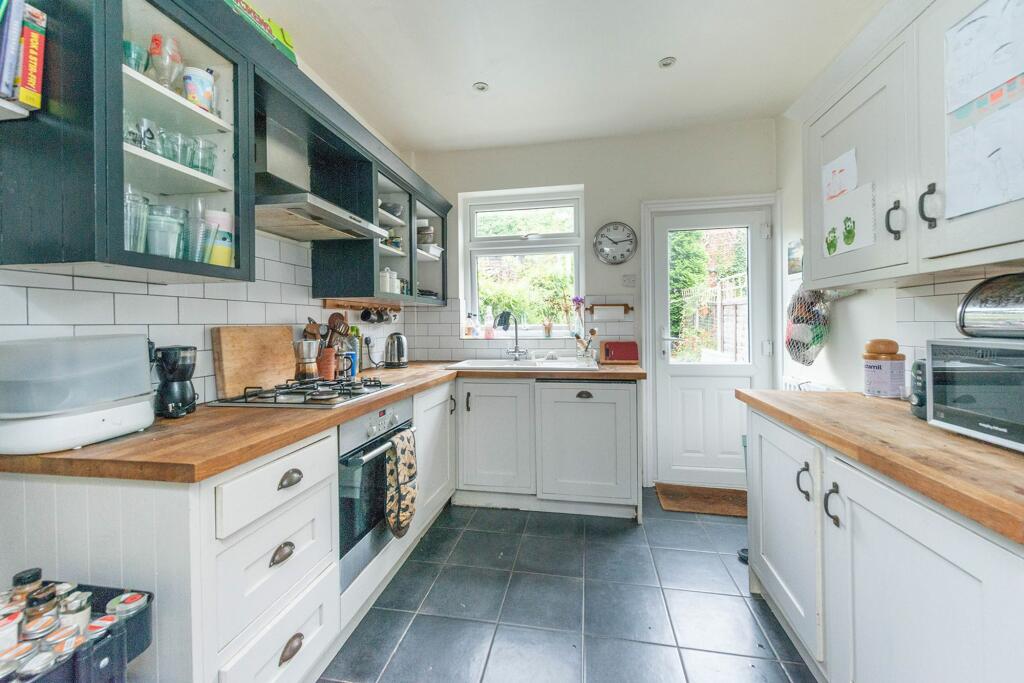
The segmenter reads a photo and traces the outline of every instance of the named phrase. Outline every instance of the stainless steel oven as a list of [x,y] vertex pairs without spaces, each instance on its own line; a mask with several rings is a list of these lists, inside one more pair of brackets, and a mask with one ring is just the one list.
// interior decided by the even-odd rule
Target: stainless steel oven
[[987,339],[971,338],[952,340],[929,340],[928,345],[927,376],[928,422],[937,426],[1015,450],[1024,451],[1024,339]]
[[339,429],[339,544],[341,559],[342,591],[347,587],[387,544],[393,538],[384,520],[387,490],[385,453],[391,448],[391,438],[400,431],[412,427],[412,399],[406,399],[345,423]]

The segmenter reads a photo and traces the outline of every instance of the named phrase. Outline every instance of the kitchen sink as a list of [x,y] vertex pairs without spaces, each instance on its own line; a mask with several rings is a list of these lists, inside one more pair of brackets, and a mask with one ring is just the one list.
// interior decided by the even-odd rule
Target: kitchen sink
[[481,370],[518,371],[596,371],[600,369],[595,362],[583,362],[568,358],[560,358],[556,360],[539,359],[527,360],[495,359],[478,359],[466,360],[447,366],[447,369]]

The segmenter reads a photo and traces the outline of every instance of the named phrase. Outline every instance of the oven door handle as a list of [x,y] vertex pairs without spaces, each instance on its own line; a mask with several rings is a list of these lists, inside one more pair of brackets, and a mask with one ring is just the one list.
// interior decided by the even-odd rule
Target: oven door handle
[[[390,440],[385,443],[377,447],[370,451],[357,456],[352,456],[344,460],[341,464],[347,467],[360,467],[380,456],[384,454],[389,450],[394,447],[394,442]],[[414,433],[416,432],[416,427],[410,427],[409,430]]]

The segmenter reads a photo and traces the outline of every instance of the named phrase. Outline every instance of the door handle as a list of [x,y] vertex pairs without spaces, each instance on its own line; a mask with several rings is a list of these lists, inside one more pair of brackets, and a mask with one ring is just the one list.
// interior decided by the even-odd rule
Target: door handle
[[300,483],[304,476],[302,471],[296,468],[292,468],[285,472],[279,481],[277,489],[280,490],[289,488]]
[[839,483],[833,482],[831,487],[825,494],[823,498],[823,506],[825,514],[831,519],[835,527],[840,527],[840,517],[831,513],[829,507],[829,500],[832,495],[839,493]]
[[449,414],[454,414],[457,408],[457,403],[455,397],[452,395],[450,395],[451,408],[450,409]]
[[304,635],[300,632],[295,634],[289,638],[282,651],[279,661],[279,667],[287,663],[296,656],[303,646]]
[[467,391],[465,401],[465,406],[466,412],[470,412],[471,410],[470,402],[471,392]]
[[294,543],[288,541],[279,545],[275,550],[270,560],[269,565],[271,568],[285,562],[292,557],[295,547]]
[[929,229],[933,229],[937,227],[937,219],[926,215],[925,210],[925,200],[928,195],[932,195],[936,193],[936,184],[933,182],[928,185],[926,191],[919,196],[918,207],[918,212],[921,219],[927,223]]
[[576,398],[581,399],[593,399],[593,394],[589,391],[585,390],[581,390],[576,394]]
[[901,207],[901,203],[900,200],[895,200],[892,207],[886,210],[884,222],[886,230],[893,236],[893,239],[897,241],[901,239],[901,231],[893,229],[891,225],[891,215],[894,211],[898,211]]
[[799,492],[804,496],[806,501],[811,501],[811,495],[810,491],[806,490],[801,487],[801,475],[804,473],[810,473],[810,463],[805,461],[802,468],[799,469],[796,475],[796,486]]

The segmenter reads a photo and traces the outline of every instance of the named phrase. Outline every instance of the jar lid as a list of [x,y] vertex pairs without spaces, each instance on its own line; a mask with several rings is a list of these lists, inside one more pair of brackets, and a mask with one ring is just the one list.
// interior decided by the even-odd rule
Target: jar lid
[[52,652],[42,651],[24,661],[18,668],[18,676],[22,678],[31,678],[42,674],[53,668],[56,664],[56,657]]
[[55,593],[58,598],[62,598],[77,590],[77,584],[70,582],[62,582],[64,583],[55,584]]
[[23,618],[23,613],[19,611],[15,611],[0,618],[0,630],[19,624]]
[[59,624],[59,619],[52,615],[45,615],[29,621],[22,626],[22,638],[25,640],[33,640],[41,638],[58,628]]
[[87,642],[86,638],[80,635],[76,635],[61,642],[53,646],[51,651],[57,656],[58,660],[62,662],[72,655],[77,649]]
[[79,630],[77,625],[70,625],[61,627],[47,635],[44,639],[44,643],[51,649],[56,645],[64,641],[79,635]]
[[64,599],[60,608],[61,613],[69,613],[76,612],[89,607],[91,600],[92,593],[79,591],[71,594]]
[[27,596],[27,607],[33,607],[47,604],[56,598],[56,584],[50,584],[35,590]]
[[106,608],[107,614],[115,614],[125,616],[135,613],[145,607],[148,601],[148,595],[136,592],[126,592],[112,599],[107,603]]
[[894,353],[864,353],[862,356],[863,360],[888,361],[905,361],[906,357],[904,354]]
[[103,637],[112,625],[118,621],[118,616],[108,614],[96,619],[89,624],[86,630],[87,637],[91,640]]
[[12,647],[0,652],[0,662],[20,662],[34,654],[38,649],[38,644],[31,641],[23,641]]
[[42,574],[41,568],[32,568],[23,570],[15,574],[12,579],[12,585],[15,587],[29,585],[41,580]]
[[865,353],[878,354],[894,354],[898,352],[899,348],[898,342],[890,339],[872,339],[867,342],[864,347]]

